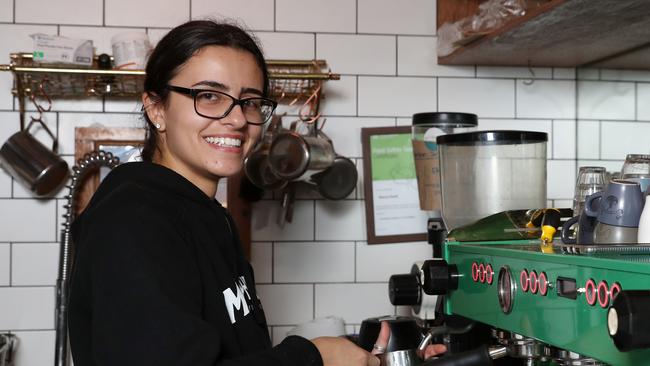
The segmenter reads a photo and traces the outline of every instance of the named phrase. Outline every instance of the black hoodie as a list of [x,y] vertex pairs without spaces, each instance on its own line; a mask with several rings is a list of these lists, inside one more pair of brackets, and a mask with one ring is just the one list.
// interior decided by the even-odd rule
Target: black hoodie
[[289,337],[275,347],[271,347],[265,316],[256,293],[252,269],[243,254],[233,221],[224,208],[179,174],[162,166],[150,163],[126,163],[117,167],[104,179],[88,206],[73,224],[73,239],[76,249],[69,304],[69,331],[72,355],[75,366],[135,365],[139,366],[266,365],[322,365],[320,354],[312,343],[301,337]]

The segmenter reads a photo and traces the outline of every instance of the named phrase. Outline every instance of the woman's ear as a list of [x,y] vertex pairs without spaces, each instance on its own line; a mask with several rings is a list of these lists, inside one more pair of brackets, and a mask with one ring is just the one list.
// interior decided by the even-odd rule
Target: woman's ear
[[164,111],[162,103],[160,99],[157,95],[145,92],[142,95],[143,112],[146,114],[149,120],[159,132],[163,132],[165,130]]

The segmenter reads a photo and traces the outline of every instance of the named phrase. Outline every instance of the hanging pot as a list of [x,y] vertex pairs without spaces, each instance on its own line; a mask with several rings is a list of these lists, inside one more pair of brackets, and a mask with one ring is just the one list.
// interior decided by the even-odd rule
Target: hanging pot
[[[56,153],[57,140],[48,128],[39,119],[32,119],[26,128],[12,135],[0,148],[0,164],[11,176],[37,196],[47,196],[57,191],[65,182],[69,174],[68,164]],[[53,139],[53,145],[51,151],[28,132],[34,122],[40,122],[46,131]]]

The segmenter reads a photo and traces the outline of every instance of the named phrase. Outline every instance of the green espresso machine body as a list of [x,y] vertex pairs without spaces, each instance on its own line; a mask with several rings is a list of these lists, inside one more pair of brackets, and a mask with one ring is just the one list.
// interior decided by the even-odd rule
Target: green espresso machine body
[[[585,247],[575,250],[562,245],[542,245],[539,240],[516,240],[514,241],[464,242],[447,241],[443,248],[443,258],[450,266],[454,266],[457,288],[451,288],[445,297],[444,309],[446,314],[459,315],[491,326],[498,330],[503,330],[536,340],[551,350],[569,351],[610,365],[621,366],[650,365],[650,348],[639,347],[622,352],[615,343],[611,328],[632,318],[625,314],[610,311],[617,295],[623,291],[650,290],[650,246],[621,246]],[[628,334],[621,342],[628,342],[631,336],[648,337],[650,329],[636,329],[634,334]],[[650,314],[650,306],[645,310]]]

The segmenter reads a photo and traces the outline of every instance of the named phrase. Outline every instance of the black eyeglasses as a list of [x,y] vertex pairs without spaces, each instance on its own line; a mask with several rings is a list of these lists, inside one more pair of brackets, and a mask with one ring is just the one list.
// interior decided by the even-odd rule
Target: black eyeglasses
[[255,97],[238,99],[226,93],[214,90],[185,88],[171,85],[165,86],[169,90],[193,97],[195,112],[200,116],[213,119],[220,119],[226,117],[236,105],[240,106],[246,119],[247,123],[255,125],[263,125],[270,120],[272,114],[277,106],[277,102],[263,97]]

